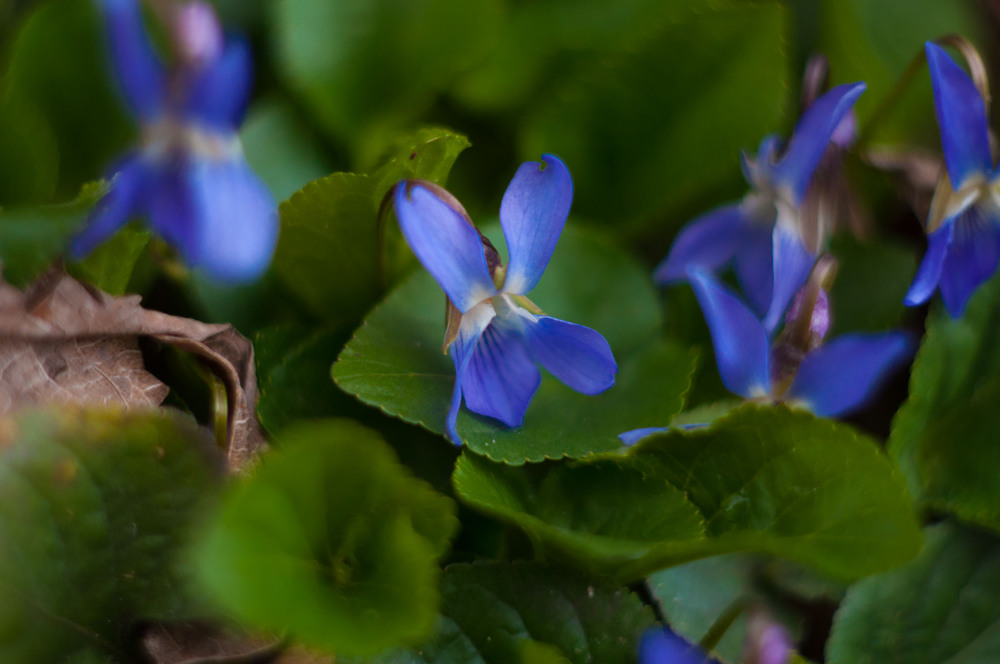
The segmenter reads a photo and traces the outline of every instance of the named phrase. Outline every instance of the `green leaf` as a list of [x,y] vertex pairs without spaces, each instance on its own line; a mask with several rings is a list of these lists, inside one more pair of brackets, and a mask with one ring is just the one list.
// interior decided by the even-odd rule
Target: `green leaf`
[[11,92],[0,94],[0,206],[14,206],[38,204],[49,201],[55,189],[58,175],[58,150],[52,129],[45,118],[28,102]]
[[847,234],[839,234],[832,242],[831,251],[838,260],[838,270],[831,293],[832,326],[830,338],[846,332],[867,331],[882,331],[897,325],[904,309],[903,300],[916,272],[916,257],[911,249],[893,242],[873,240],[862,242]]
[[[606,337],[621,367],[616,386],[599,396],[580,395],[546,375],[520,427],[511,429],[496,421],[464,411],[459,416],[458,431],[470,448],[495,460],[516,463],[620,449],[618,434],[633,428],[664,425],[680,410],[696,357],[686,349],[656,341],[661,320],[656,298],[644,270],[601,235],[568,227],[539,286],[530,296],[549,315],[592,327]],[[333,378],[343,390],[388,413],[438,433],[443,431],[454,379],[453,362],[440,351],[444,295],[432,278],[422,271],[406,281],[372,312],[333,366]]]
[[848,427],[780,407],[768,408],[747,404],[703,429],[670,432],[647,438],[625,453],[601,455],[587,460],[519,468],[496,465],[467,452],[458,462],[453,478],[457,493],[469,505],[521,527],[542,551],[592,571],[628,582],[660,569],[711,555],[740,551],[770,553],[809,565],[838,578],[851,579],[884,570],[909,560],[920,546],[920,535],[908,497],[896,472],[873,443]]
[[31,208],[0,210],[0,262],[2,269],[3,280],[16,286],[23,287],[32,281],[48,267],[56,257],[62,253],[72,236],[81,229],[84,220],[90,209],[104,193],[103,183],[86,185],[76,199],[69,203]]
[[8,90],[27,102],[44,117],[54,134],[58,148],[59,194],[69,195],[84,183],[97,178],[134,135],[134,129],[126,117],[108,66],[104,32],[95,3],[72,0],[52,0],[39,4],[24,24],[11,46],[7,82]]
[[310,182],[330,172],[327,159],[317,144],[316,138],[303,128],[302,120],[288,104],[278,98],[268,98],[254,105],[240,131],[240,135],[247,161],[255,173],[266,183],[276,200],[283,201]]
[[944,522],[928,529],[924,549],[916,560],[902,568],[861,581],[850,589],[835,619],[827,650],[827,661],[860,664],[890,663],[923,664],[953,663],[980,664],[995,663],[1000,655],[1000,605],[994,600],[1000,591],[1000,540],[984,533],[964,529]]
[[554,86],[603,58],[615,57],[647,37],[650,26],[657,24],[676,9],[677,3],[665,3],[661,0],[622,0],[613,4],[601,0],[536,0],[529,3],[518,3],[507,6],[506,19],[497,45],[483,62],[457,83],[451,92],[463,103],[477,110],[518,113],[525,104],[532,103]]
[[739,150],[754,148],[765,134],[781,130],[789,83],[785,47],[787,12],[783,4],[767,2],[753,3],[701,0],[691,3],[671,3],[658,19],[647,21],[644,32],[621,52],[604,58],[549,89],[529,111],[520,140],[521,154],[556,153],[571,167],[576,183],[576,213],[617,225],[630,221],[631,230],[663,229],[664,211],[675,210],[670,217],[677,225],[687,220],[675,212],[703,204],[707,197],[739,181]]
[[79,262],[70,264],[69,271],[72,275],[97,287],[113,295],[121,295],[125,293],[135,267],[152,236],[151,231],[132,224],[120,230],[110,239],[102,244],[88,256]]
[[16,420],[4,420],[0,443],[0,660],[6,662],[55,662],[91,647],[117,657],[124,646],[120,641],[129,624],[142,619],[166,619],[183,617],[186,575],[181,573],[177,555],[195,518],[201,513],[222,464],[206,462],[212,443],[186,419],[157,412],[79,411],[62,409],[27,413]]
[[275,4],[278,68],[293,90],[300,94],[322,126],[333,138],[350,143],[362,162],[382,140],[381,131],[393,131],[412,122],[454,78],[489,51],[501,7],[497,0],[470,0],[462,3],[449,0],[420,0],[403,5],[387,0],[356,0],[318,4],[305,0],[291,0]]
[[[401,177],[419,177],[443,184],[447,174],[458,155],[469,143],[464,137],[442,129],[423,129],[397,143],[397,150],[384,165],[372,174],[336,173],[310,183],[279,206],[281,230],[273,264],[274,271],[288,289],[302,300],[314,314],[334,324],[353,324],[374,303],[391,277],[399,273],[400,254],[398,242],[385,251],[380,240],[379,212],[385,192]],[[407,253],[404,258],[407,263],[412,260]]]
[[312,330],[286,326],[263,329],[254,339],[260,389],[258,404],[258,415],[265,428],[273,434],[296,419],[328,416],[340,414],[352,407],[359,408],[357,402],[336,388],[329,378],[329,368],[346,341],[347,334],[338,330]]
[[374,659],[379,664],[464,664],[472,662],[533,662],[541,663],[573,662],[634,663],[638,640],[644,630],[654,624],[650,610],[628,591],[596,583],[574,572],[535,563],[479,563],[450,565],[443,574],[441,588],[443,603],[435,634],[417,650],[391,652]]
[[378,434],[349,420],[320,420],[293,425],[277,437],[277,449],[265,458],[251,479],[231,493],[197,549],[196,557],[202,583],[223,606],[240,618],[263,629],[289,632],[307,645],[345,654],[370,655],[387,648],[418,642],[432,631],[438,603],[438,563],[458,525],[453,502],[410,476]]
[[963,318],[951,320],[939,302],[935,302],[927,323],[927,331],[911,372],[909,397],[895,416],[889,442],[889,451],[906,478],[911,491],[923,506],[951,512],[966,520],[1000,530],[1000,490],[991,471],[999,461],[993,425],[999,416],[995,411],[993,397],[1000,392],[1000,346],[996,342],[995,333],[1000,323],[1000,277],[995,276],[973,294]]

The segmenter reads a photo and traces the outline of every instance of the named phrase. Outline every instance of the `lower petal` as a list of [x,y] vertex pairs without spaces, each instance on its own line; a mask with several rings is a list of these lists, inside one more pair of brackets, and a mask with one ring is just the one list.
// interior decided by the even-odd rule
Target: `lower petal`
[[668,431],[671,427],[646,427],[624,432],[618,435],[619,438],[624,445],[631,446],[643,439],[654,434]]
[[80,259],[87,255],[99,245],[112,236],[134,216],[141,213],[143,193],[151,179],[150,167],[140,156],[132,155],[123,160],[110,182],[110,190],[97,204],[88,218],[84,229],[71,242],[70,253],[73,258]]
[[198,215],[197,250],[196,265],[203,268],[211,277],[224,282],[245,282],[259,277],[268,267],[276,245],[278,232],[277,207],[268,189],[242,159],[222,162],[198,162],[189,168],[186,175]]
[[659,264],[654,273],[654,280],[661,284],[688,279],[688,268],[698,268],[708,270],[714,270],[722,266],[730,260],[741,246],[743,229],[749,225],[738,203],[713,210],[692,221],[681,230],[670,249],[668,256]]
[[744,293],[753,310],[761,317],[765,315],[771,302],[774,276],[773,269],[772,225],[756,223],[747,227],[742,239],[743,243],[735,257],[735,270],[737,278]]
[[179,251],[185,262],[192,265],[197,264],[201,257],[202,243],[200,237],[201,221],[193,192],[182,165],[171,163],[159,167],[155,180],[149,186],[149,221],[154,231]]
[[944,259],[939,282],[942,298],[951,318],[961,317],[973,292],[996,272],[1000,256],[1000,220],[995,216],[986,214],[982,207],[973,205],[953,221],[954,228],[951,244]]
[[771,300],[764,322],[765,329],[769,332],[773,332],[781,322],[784,313],[792,299],[805,282],[815,261],[815,256],[808,251],[799,236],[779,223],[775,226],[773,234],[773,269],[774,281]]
[[456,375],[448,415],[446,421],[446,436],[456,445],[462,445],[462,440],[457,432],[457,418],[461,405],[463,389],[462,385],[474,352],[483,334],[496,314],[494,309],[489,303],[482,303],[472,309],[462,317],[461,325],[458,334],[449,349],[453,361],[456,369]]
[[495,418],[511,427],[519,426],[523,421],[524,414],[540,382],[540,373],[530,355],[521,331],[494,318],[486,328],[473,348],[466,368],[461,380],[462,392],[468,409],[479,414]]
[[922,260],[915,278],[904,299],[904,304],[908,306],[917,306],[927,301],[938,287],[948,249],[951,244],[954,228],[954,220],[949,220],[928,236],[928,248]]
[[763,326],[755,316],[733,293],[703,272],[692,273],[692,285],[710,331],[718,368],[724,385],[733,393],[749,398],[770,393],[770,341]]
[[604,391],[614,384],[617,365],[609,345],[602,335],[590,328],[546,316],[539,316],[535,321],[526,323],[524,333],[528,349],[532,358],[558,379],[573,389],[584,394],[593,395]]
[[912,335],[902,332],[888,332],[879,334],[850,334],[839,337],[809,354],[803,360],[788,393],[791,398],[802,401],[816,414],[823,417],[839,417],[859,408],[874,394],[884,379],[908,360],[916,350],[917,343]]

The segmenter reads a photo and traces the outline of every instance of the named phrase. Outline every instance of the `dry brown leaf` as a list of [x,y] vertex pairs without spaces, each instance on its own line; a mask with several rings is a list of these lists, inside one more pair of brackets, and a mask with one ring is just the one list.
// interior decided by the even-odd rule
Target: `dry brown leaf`
[[153,662],[157,664],[206,664],[210,662],[218,664],[232,663],[247,664],[334,664],[333,656],[310,652],[296,646],[286,647],[284,641],[276,641],[237,632],[224,630],[212,624],[199,622],[179,622],[148,625],[142,636],[142,645]]
[[0,414],[29,405],[67,403],[90,405],[119,405],[125,408],[158,406],[170,390],[144,368],[137,337],[149,337],[198,356],[225,384],[228,402],[227,455],[230,468],[241,469],[267,446],[255,415],[257,388],[252,344],[230,325],[209,324],[141,308],[139,295],[115,297],[73,279],[57,265],[24,291],[0,281]]

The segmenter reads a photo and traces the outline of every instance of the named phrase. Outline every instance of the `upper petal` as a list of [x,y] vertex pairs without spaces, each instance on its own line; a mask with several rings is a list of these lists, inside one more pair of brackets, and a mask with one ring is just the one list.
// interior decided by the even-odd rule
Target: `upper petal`
[[984,205],[973,205],[946,224],[953,227],[951,241],[942,265],[939,282],[942,298],[951,317],[956,318],[961,316],[973,292],[996,272],[1000,258],[1000,216],[995,209],[991,210]]
[[219,162],[199,161],[186,170],[197,216],[197,229],[195,242],[199,245],[192,255],[198,256],[196,263],[215,279],[226,282],[242,282],[256,279],[268,268],[277,241],[278,225],[277,207],[269,191],[243,159]]
[[127,104],[135,114],[144,120],[150,120],[159,115],[164,109],[166,89],[164,70],[149,40],[144,27],[141,10],[136,0],[101,0],[101,8],[108,30],[110,41],[112,66]]
[[485,329],[473,350],[466,370],[462,378],[462,390],[467,408],[474,412],[498,419],[508,426],[515,427],[521,425],[526,410],[540,383],[540,373],[530,355],[520,330],[504,324],[499,318],[494,318],[489,326]]
[[862,82],[836,86],[817,99],[805,112],[800,119],[786,151],[780,162],[773,169],[774,178],[791,192],[796,205],[801,202],[813,173],[839,124],[865,89],[866,85]]
[[888,332],[877,334],[850,334],[839,337],[809,354],[804,359],[788,392],[789,397],[803,401],[816,414],[823,417],[840,417],[861,406],[877,389],[883,380],[912,356],[918,346],[913,336],[904,332]]
[[908,306],[917,306],[927,301],[938,287],[947,253],[951,244],[954,230],[954,219],[946,221],[935,231],[928,235],[928,247],[913,282],[904,298],[904,304]]
[[142,213],[144,191],[151,178],[150,167],[141,156],[133,154],[128,156],[121,161],[110,181],[110,189],[90,213],[83,229],[70,243],[70,255],[77,259],[84,257],[120,229],[132,217]]
[[745,305],[730,291],[703,272],[692,272],[691,282],[711,333],[718,369],[724,385],[732,392],[748,398],[770,393],[770,341],[763,325]]
[[449,350],[456,369],[456,375],[448,414],[446,420],[446,434],[453,444],[461,445],[462,441],[457,432],[457,418],[461,405],[463,391],[462,386],[474,351],[483,333],[496,315],[495,309],[488,303],[482,303],[469,311],[462,319],[458,335]]
[[532,290],[545,270],[568,216],[573,196],[573,185],[569,172],[561,160],[551,155],[543,155],[544,166],[538,162],[527,162],[521,165],[504,194],[500,210],[500,219],[508,247],[510,259],[503,291],[514,294],[524,294]]
[[566,385],[581,393],[591,395],[603,392],[614,384],[617,366],[610,347],[604,337],[593,329],[547,316],[538,316],[535,321],[527,324],[524,331],[528,349],[533,359]]
[[933,88],[935,107],[941,134],[943,152],[949,176],[955,188],[960,188],[968,175],[975,173],[988,174],[992,167],[987,120],[982,96],[971,79],[947,54],[942,48],[931,42],[926,42],[925,51]]
[[395,191],[395,211],[402,232],[412,250],[422,264],[435,279],[458,309],[464,313],[480,302],[497,294],[497,290],[490,275],[479,233],[458,212],[427,189],[418,184],[400,183]]
[[253,72],[252,56],[247,42],[241,37],[232,37],[227,40],[224,50],[218,58],[208,63],[196,73],[188,93],[186,112],[189,117],[209,127],[234,132],[242,122],[249,99],[252,86]]
[[681,229],[674,241],[667,256],[657,267],[654,273],[654,280],[661,284],[687,279],[689,268],[698,268],[713,271],[726,264],[742,248],[745,232],[751,225],[739,204],[731,204],[708,212],[690,222]]

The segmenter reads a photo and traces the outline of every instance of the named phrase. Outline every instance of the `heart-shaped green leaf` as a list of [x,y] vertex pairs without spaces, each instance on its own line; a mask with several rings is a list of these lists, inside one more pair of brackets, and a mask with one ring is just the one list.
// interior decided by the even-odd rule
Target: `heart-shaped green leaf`
[[409,264],[410,256],[385,245],[379,213],[385,193],[397,180],[410,177],[427,179],[442,185],[456,158],[469,143],[463,136],[441,129],[424,129],[400,140],[384,165],[371,174],[335,173],[310,183],[280,205],[281,230],[272,268],[287,288],[306,304],[313,313],[334,324],[353,324],[375,301],[400,268],[395,264],[402,260]]
[[277,438],[277,448],[246,483],[231,493],[199,546],[197,557],[200,577],[213,596],[237,616],[261,628],[290,632],[304,643],[338,653],[368,655],[390,647],[411,644],[430,634],[438,606],[438,570],[436,559],[444,553],[457,526],[454,503],[408,473],[379,435],[350,420],[318,420],[291,426]]
[[852,428],[783,408],[746,405],[702,429],[670,432],[647,438],[626,453],[603,455],[591,459],[518,468],[498,465],[466,452],[459,461],[452,480],[460,497],[471,506],[519,525],[543,550],[582,567],[625,581],[635,580],[661,568],[712,555],[737,551],[768,552],[807,564],[840,578],[856,578],[901,564],[916,554],[921,541],[916,519],[900,478],[872,441],[858,435]]

